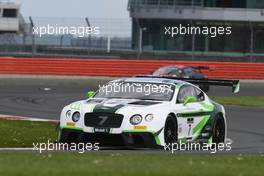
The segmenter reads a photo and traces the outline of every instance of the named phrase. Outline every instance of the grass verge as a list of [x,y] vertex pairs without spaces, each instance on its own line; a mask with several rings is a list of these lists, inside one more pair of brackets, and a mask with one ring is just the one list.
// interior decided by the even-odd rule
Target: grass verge
[[33,147],[33,142],[37,143],[45,142],[45,144],[48,140],[52,141],[56,140],[57,136],[57,134],[55,130],[56,126],[55,124],[46,122],[38,122],[20,121],[16,121],[0,120],[0,148],[9,147]]
[[26,176],[47,176],[45,175],[56,176],[60,175],[69,176],[75,175],[82,176],[92,175],[95,176],[116,176],[120,175],[133,176],[137,175],[146,176],[175,175],[220,176],[226,175],[231,176],[247,175],[258,176],[262,176],[264,171],[263,163],[264,161],[264,156],[219,155],[180,155],[158,154],[142,154],[138,155],[134,154],[117,154],[95,153],[87,153],[83,154],[71,153],[47,153],[43,154],[29,153],[0,153],[0,175],[7,175],[11,176],[15,175]]
[[227,97],[217,96],[213,96],[212,99],[217,102],[224,105],[235,105],[239,106],[256,107],[264,107],[264,96],[234,96]]

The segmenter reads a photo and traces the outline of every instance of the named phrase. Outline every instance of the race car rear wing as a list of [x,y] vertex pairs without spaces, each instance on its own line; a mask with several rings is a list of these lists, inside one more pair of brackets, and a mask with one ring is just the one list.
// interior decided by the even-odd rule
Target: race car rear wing
[[238,80],[233,80],[215,79],[202,79],[184,78],[167,77],[159,76],[137,76],[135,77],[145,78],[143,77],[150,78],[162,78],[175,80],[179,80],[191,83],[199,86],[204,85],[217,86],[221,86],[232,87],[232,92],[234,93],[238,93],[240,90],[240,81]]

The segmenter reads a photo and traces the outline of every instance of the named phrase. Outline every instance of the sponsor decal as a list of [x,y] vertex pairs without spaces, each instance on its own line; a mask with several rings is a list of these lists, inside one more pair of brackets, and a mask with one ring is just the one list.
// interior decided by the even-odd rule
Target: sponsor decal
[[188,124],[193,124],[194,122],[194,118],[188,118],[187,121]]
[[140,126],[138,125],[133,127],[135,128],[133,129],[138,130],[146,130],[147,128],[147,126]]
[[67,124],[65,125],[72,127],[76,126],[75,125],[75,123],[73,122],[67,122]]
[[110,128],[94,128],[94,132],[97,133],[109,133],[110,132]]

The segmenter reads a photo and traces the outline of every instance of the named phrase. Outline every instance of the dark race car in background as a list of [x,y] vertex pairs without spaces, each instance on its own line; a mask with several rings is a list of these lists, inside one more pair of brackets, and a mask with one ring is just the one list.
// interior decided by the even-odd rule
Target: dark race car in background
[[[191,66],[175,65],[172,65],[168,66],[164,66],[159,68],[153,72],[152,71],[152,76],[160,76],[180,78],[184,78],[201,79],[209,79],[200,71],[203,70],[210,70],[210,67],[206,66]],[[208,92],[210,88],[209,85],[203,85],[199,87],[205,92]]]

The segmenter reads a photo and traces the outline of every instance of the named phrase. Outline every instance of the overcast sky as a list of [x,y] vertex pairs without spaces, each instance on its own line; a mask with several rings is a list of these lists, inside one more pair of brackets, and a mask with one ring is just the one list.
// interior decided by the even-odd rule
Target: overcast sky
[[14,0],[17,2],[21,3],[22,7],[21,11],[23,16],[48,17],[79,17],[102,18],[129,18],[129,14],[127,10],[127,0]]

